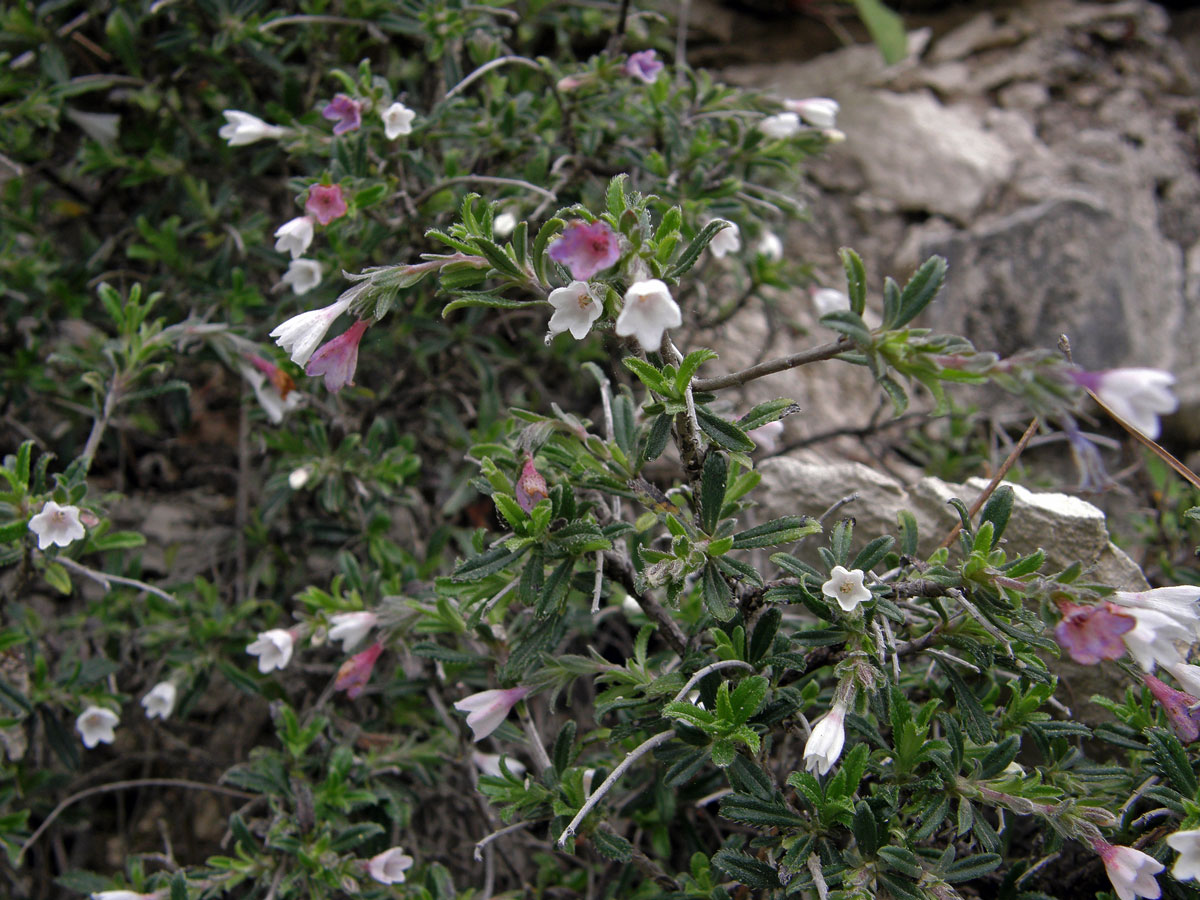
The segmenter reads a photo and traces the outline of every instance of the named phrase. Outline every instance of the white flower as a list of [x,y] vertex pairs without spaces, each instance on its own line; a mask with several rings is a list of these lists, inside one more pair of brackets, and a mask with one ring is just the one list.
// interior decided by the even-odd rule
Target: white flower
[[279,138],[287,134],[287,129],[281,126],[271,125],[253,115],[237,110],[224,110],[223,114],[228,123],[221,127],[218,133],[220,137],[226,140],[231,147],[246,145],[268,138]]
[[274,424],[280,424],[287,413],[304,404],[304,397],[299,391],[289,390],[285,398],[278,386],[261,372],[243,363],[239,368],[242,376],[251,386],[261,407],[267,415],[268,420]]
[[259,633],[256,641],[247,646],[247,653],[259,657],[258,663],[259,671],[264,674],[268,673],[275,669],[284,669],[290,661],[294,645],[294,638],[289,631],[282,629],[274,629]]
[[774,232],[768,231],[763,233],[756,247],[756,252],[760,255],[771,261],[776,262],[782,259],[783,255],[783,244],[780,238]]
[[1180,684],[1183,690],[1194,697],[1200,698],[1200,666],[1181,662],[1168,664],[1164,666],[1175,678]]
[[493,233],[496,238],[507,238],[513,231],[517,223],[516,217],[513,213],[505,211],[496,216],[493,222]]
[[1166,838],[1167,844],[1181,855],[1170,872],[1177,880],[1184,881],[1200,878],[1200,829],[1194,830],[1178,831]]
[[615,325],[616,335],[624,337],[634,335],[645,352],[659,351],[665,329],[679,326],[682,322],[681,311],[664,283],[657,278],[633,283],[624,295],[624,305]]
[[1200,640],[1200,587],[1187,585],[1151,589],[1139,592],[1116,591],[1111,598],[1112,602],[1127,608],[1136,608],[1153,610],[1168,616],[1182,628],[1189,629],[1196,640]]
[[412,123],[415,117],[415,112],[399,102],[394,102],[380,113],[385,127],[385,137],[389,140],[393,140],[402,135],[406,135],[412,132]]
[[836,117],[840,107],[837,101],[829,98],[818,97],[799,100],[786,100],[784,104],[785,108],[798,115],[811,125],[821,128],[834,128],[836,124]]
[[300,490],[308,481],[312,474],[312,466],[306,465],[293,470],[288,477],[288,483],[292,490]]
[[528,687],[520,686],[515,688],[488,690],[471,695],[455,703],[455,709],[468,713],[466,722],[473,732],[473,741],[478,741],[489,735],[501,724],[515,704],[530,692]]
[[94,892],[90,894],[91,900],[150,900],[156,895],[139,893],[128,890],[108,890],[106,891]]
[[302,295],[321,284],[323,268],[319,261],[301,258],[294,258],[289,264],[288,270],[282,278],[281,282],[290,286],[295,294]]
[[796,113],[790,112],[765,117],[756,124],[759,130],[770,139],[777,140],[787,139],[799,133],[801,129],[800,117]]
[[1139,896],[1155,900],[1161,896],[1161,890],[1154,876],[1166,867],[1148,854],[1130,847],[1106,845],[1099,850],[1109,878],[1116,893],[1120,900],[1134,900]]
[[726,227],[716,233],[709,245],[709,249],[715,258],[721,258],[728,254],[740,251],[742,246],[739,227],[734,222],[728,222]]
[[356,612],[334,614],[330,619],[331,625],[328,634],[329,639],[335,641],[341,641],[343,652],[347,652],[363,640],[371,630],[378,622],[377,616],[370,612],[360,611]]
[[302,313],[282,323],[270,332],[270,336],[276,338],[276,343],[288,353],[294,364],[304,367],[334,321],[347,310],[356,295],[348,291],[341,296],[335,303],[323,308]]
[[774,453],[779,447],[779,438],[783,434],[784,426],[782,421],[777,420],[763,425],[747,432],[747,436],[754,442],[759,450],[768,453]]
[[872,596],[870,591],[863,585],[864,573],[861,569],[848,570],[839,565],[832,568],[830,579],[822,585],[822,592],[826,597],[836,600],[841,608],[847,612],[854,610],[859,603],[871,600]]
[[168,681],[157,683],[144,697],[141,702],[146,711],[147,718],[159,718],[165,721],[172,713],[176,700],[177,690],[174,684]]
[[568,330],[576,340],[580,340],[585,337],[596,320],[602,313],[602,307],[599,301],[591,296],[587,282],[575,280],[567,286],[553,290],[547,300],[556,309],[548,323],[550,334],[555,335]]
[[812,301],[819,317],[840,310],[850,309],[850,301],[848,296],[843,292],[830,288],[820,288],[812,291]]
[[277,239],[275,246],[276,252],[285,253],[290,253],[294,260],[301,257],[313,241],[314,235],[313,220],[307,216],[300,216],[290,220],[278,228],[274,234]]
[[375,856],[369,861],[367,866],[369,873],[373,879],[383,884],[403,883],[406,878],[405,872],[414,865],[414,859],[403,852],[402,847],[393,847]]
[[[496,777],[503,777],[503,773],[500,767],[501,754],[488,754],[478,751],[474,751],[471,756],[472,761],[480,770],[484,774]],[[517,760],[506,758],[505,765],[513,775],[521,776],[526,770],[526,766]]]
[[1178,407],[1178,401],[1169,389],[1175,380],[1173,375],[1161,370],[1145,368],[1126,368],[1094,373],[1077,373],[1075,377],[1078,382],[1093,391],[1114,414],[1133,428],[1154,441],[1160,434],[1159,416],[1175,412]]
[[805,747],[803,756],[806,770],[823,776],[827,774],[841,754],[845,739],[844,723],[846,710],[845,703],[836,703],[827,715],[814,726]]
[[93,748],[99,743],[112,743],[115,739],[115,727],[119,722],[119,716],[110,710],[93,705],[86,708],[76,719],[76,729],[81,736],[83,744],[89,749]]
[[52,544],[64,547],[85,536],[85,530],[80,520],[80,509],[73,505],[61,506],[54,501],[48,499],[39,513],[31,518],[27,528],[38,536],[38,550],[44,550]]

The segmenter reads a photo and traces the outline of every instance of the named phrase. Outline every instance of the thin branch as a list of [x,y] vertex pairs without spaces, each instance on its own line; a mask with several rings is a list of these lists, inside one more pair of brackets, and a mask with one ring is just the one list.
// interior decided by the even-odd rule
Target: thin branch
[[301,24],[311,24],[342,25],[369,28],[376,28],[376,23],[372,20],[331,15],[290,15],[271,20],[258,26],[259,32],[265,32],[284,25]]
[[67,568],[87,577],[99,584],[107,591],[112,591],[111,581],[147,592],[159,597],[174,605],[178,604],[178,599],[172,595],[154,586],[136,579],[97,571],[62,555],[55,557],[55,561]]
[[753,666],[741,660],[724,660],[705,666],[692,675],[687,682],[674,698],[675,702],[682,701],[695,684],[711,673],[722,669],[735,667],[755,671]]
[[508,64],[520,64],[544,73],[543,67],[535,61],[522,56],[510,55],[491,60],[473,71],[447,92],[443,100],[447,100],[466,89],[471,84],[489,71]]
[[527,705],[524,701],[519,708],[518,714],[526,734],[527,740],[539,770],[543,772],[551,768],[552,764]]
[[494,841],[499,838],[523,829],[535,823],[523,821],[502,828],[489,834],[475,844],[474,851],[474,857],[476,861],[483,861],[482,851]]
[[818,346],[787,356],[766,361],[737,372],[705,379],[693,379],[692,386],[694,390],[704,392],[742,385],[762,377],[811,363],[833,358],[852,349],[853,344],[848,338],[842,337],[836,341]]
[[414,203],[418,205],[438,192],[451,185],[458,183],[480,183],[513,186],[525,189],[545,197],[552,202],[557,202],[557,197],[554,193],[534,184],[518,179],[495,176],[471,175],[463,175],[445,179],[432,185],[423,191],[414,199]]

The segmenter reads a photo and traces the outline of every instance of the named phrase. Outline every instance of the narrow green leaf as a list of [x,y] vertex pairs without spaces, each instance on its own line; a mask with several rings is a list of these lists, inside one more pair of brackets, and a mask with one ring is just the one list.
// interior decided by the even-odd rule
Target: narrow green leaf
[[623,173],[615,176],[610,180],[606,190],[606,206],[610,214],[615,218],[619,218],[628,207],[626,189],[627,175]]
[[688,354],[681,363],[675,381],[677,395],[683,395],[686,388],[700,365],[709,360],[718,358],[718,354],[711,349],[703,348]]
[[793,542],[809,534],[818,533],[821,529],[820,523],[813,518],[801,516],[785,516],[735,534],[733,548],[741,550],[766,547]]
[[516,550],[509,550],[504,544],[500,544],[479,555],[463,562],[454,571],[449,580],[456,582],[463,582],[477,580],[500,571],[520,558],[527,550],[529,546],[524,546]]
[[1009,521],[1015,501],[1015,493],[1012,487],[1008,485],[1000,485],[990,498],[982,511],[980,518],[981,525],[985,523],[991,523],[993,530],[989,549],[994,548],[999,541]]
[[705,459],[701,479],[700,502],[700,514],[701,524],[706,534],[713,534],[720,521],[720,515],[724,502],[727,480],[728,466],[724,456],[721,452],[714,450],[708,453]]
[[873,342],[871,331],[863,320],[861,316],[850,310],[843,309],[827,313],[820,317],[820,323],[848,337],[858,346],[865,349],[871,347]]
[[907,54],[907,36],[902,19],[879,0],[853,0],[859,16],[866,26],[871,37],[889,66],[904,59]]
[[732,592],[729,586],[721,575],[714,561],[710,561],[704,566],[702,582],[702,598],[706,611],[716,619],[723,622],[732,619],[736,611],[732,605]]
[[745,433],[740,427],[719,417],[705,406],[696,406],[698,423],[702,432],[716,445],[728,450],[749,453],[755,449],[756,445]]
[[537,302],[515,300],[487,292],[466,292],[458,291],[455,299],[446,305],[442,311],[442,317],[446,318],[452,313],[463,308],[482,307],[505,309],[514,309],[537,305]]
[[848,568],[868,571],[887,555],[896,541],[890,535],[884,535],[874,539],[862,548]]
[[906,284],[900,297],[897,319],[890,327],[897,328],[904,326],[922,312],[927,305],[935,298],[944,283],[947,267],[946,260],[939,256],[933,256],[920,266]]
[[774,422],[800,411],[801,407],[792,400],[785,398],[780,398],[758,404],[734,423],[747,432],[769,423]]
[[755,664],[759,662],[772,647],[782,619],[782,611],[777,607],[768,607],[761,614],[753,630],[748,649],[748,662]]
[[647,388],[662,396],[673,399],[675,395],[670,384],[658,368],[637,357],[626,357],[622,361],[625,366],[638,377]]
[[714,219],[705,225],[700,232],[689,244],[671,268],[666,273],[665,280],[672,283],[677,282],[679,278],[691,269],[717,233],[730,225],[727,221],[720,219]]
[[540,284],[546,285],[547,281],[545,273],[546,253],[547,245],[551,238],[557,235],[565,226],[565,222],[559,218],[551,218],[545,222],[539,230],[533,242],[532,255],[532,260],[534,271]]
[[742,851],[724,847],[712,856],[712,864],[732,878],[754,890],[771,890],[780,887],[779,879],[774,867]]
[[853,249],[843,247],[839,252],[846,275],[847,283],[847,292],[851,305],[851,310],[856,314],[861,316],[864,311],[866,298],[866,276],[865,267],[860,257]]
[[646,434],[641,453],[642,461],[649,462],[655,460],[663,453],[669,440],[672,421],[672,417],[664,414],[657,417],[652,423]]
[[984,853],[958,859],[945,868],[942,874],[944,879],[951,883],[974,880],[988,874],[998,868],[1002,861],[1002,857],[995,853]]

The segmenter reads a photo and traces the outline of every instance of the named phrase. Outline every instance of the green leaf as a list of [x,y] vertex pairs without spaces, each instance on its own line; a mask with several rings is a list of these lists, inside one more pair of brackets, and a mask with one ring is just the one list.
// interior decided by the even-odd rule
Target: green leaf
[[874,539],[862,548],[848,568],[868,571],[880,561],[891,549],[895,542],[891,536],[884,535]]
[[502,543],[477,556],[463,562],[456,568],[449,579],[454,582],[462,582],[478,580],[502,570],[520,558],[527,550],[529,546],[523,546],[516,550],[510,550]]
[[945,881],[952,883],[977,879],[995,870],[1002,863],[1002,857],[994,853],[983,853],[956,860],[944,869],[942,875]]
[[723,622],[732,619],[736,611],[732,605],[732,591],[722,576],[717,566],[713,561],[709,561],[704,568],[702,582],[702,598],[706,611],[716,619]]
[[520,281],[524,281],[525,275],[503,249],[492,241],[476,236],[473,241],[479,253],[486,258],[496,272],[502,275]]
[[61,564],[51,561],[46,564],[42,573],[47,583],[64,595],[70,595],[73,589],[70,577],[66,569]]
[[749,645],[747,661],[753,664],[758,663],[772,647],[782,619],[782,612],[776,605],[765,609],[760,616],[754,628]]
[[756,445],[745,433],[740,427],[719,417],[705,406],[697,406],[696,410],[699,427],[704,434],[716,445],[728,450],[749,453],[755,449]]
[[850,300],[851,310],[856,314],[861,316],[865,309],[866,293],[866,276],[865,267],[860,257],[852,248],[841,248],[839,252],[847,278],[847,293]]
[[866,26],[871,37],[889,66],[904,59],[907,54],[907,37],[902,19],[879,0],[853,0],[860,18]]
[[978,744],[990,743],[994,738],[994,732],[991,720],[987,715],[979,701],[962,678],[951,664],[939,659],[936,663],[947,679],[954,693],[961,715],[961,719],[969,737]]
[[823,326],[828,327],[848,337],[857,345],[865,349],[871,347],[873,343],[871,331],[860,315],[850,310],[843,309],[827,313],[821,316],[819,321]]
[[577,729],[577,723],[572,719],[567,719],[556,738],[553,749],[552,758],[555,771],[561,776],[571,764],[573,746]]
[[1163,729],[1154,728],[1146,731],[1145,736],[1149,744],[1153,757],[1170,784],[1185,797],[1194,797],[1197,790],[1197,779],[1189,763],[1187,752],[1175,735]]
[[606,206],[610,214],[615,218],[619,218],[628,207],[626,189],[627,175],[623,173],[615,176],[610,180],[606,190]]
[[979,777],[983,779],[990,779],[1001,773],[1015,758],[1020,748],[1020,736],[1014,733],[997,744],[984,756],[980,763]]
[[906,284],[900,296],[897,320],[885,327],[898,328],[904,326],[922,312],[927,305],[935,298],[944,283],[947,267],[946,260],[939,256],[933,256],[919,267]]
[[742,851],[724,847],[712,856],[712,865],[719,869],[735,880],[755,890],[770,890],[780,887],[779,878],[774,867]]
[[733,547],[740,550],[759,548],[794,542],[802,537],[820,532],[821,528],[819,521],[810,517],[798,516],[785,516],[735,534]]
[[641,459],[648,462],[658,458],[664,451],[669,440],[672,421],[672,416],[663,414],[655,418],[646,434],[644,444],[641,451]]
[[625,366],[638,377],[648,389],[666,398],[673,399],[675,395],[672,385],[666,380],[661,371],[649,363],[637,357],[626,357],[622,361]]
[[458,291],[456,298],[445,306],[442,311],[443,319],[459,309],[475,307],[483,307],[503,309],[515,309],[539,305],[537,301],[523,301],[507,298],[488,292],[466,292]]
[[[741,823],[761,828],[777,827],[782,828],[807,828],[810,824],[808,819],[799,815],[788,808],[780,797],[776,796],[765,799],[743,793],[733,793],[722,799],[719,811],[722,817]],[[729,774],[733,772],[734,766],[730,765]]]
[[368,839],[384,832],[384,828],[374,821],[350,826],[341,831],[330,847],[336,852],[344,852]]
[[557,235],[565,226],[565,222],[559,218],[551,218],[543,224],[534,240],[532,251],[533,267],[538,280],[543,285],[547,283],[545,273],[546,247],[551,238]]
[[727,480],[728,466],[723,454],[714,450],[708,453],[704,462],[701,480],[700,501],[700,515],[701,525],[706,534],[713,534],[720,521],[720,514],[724,504]]
[[100,537],[92,539],[90,543],[91,549],[97,551],[105,551],[136,548],[145,545],[146,541],[145,537],[140,533],[127,531],[119,531],[105,534]]
[[725,738],[719,738],[712,744],[710,752],[713,764],[723,769],[729,767],[737,756],[736,747],[732,740]]
[[0,543],[6,543],[21,539],[28,531],[28,519],[23,519],[4,524],[0,528]]
[[703,348],[688,354],[681,363],[675,381],[677,395],[683,395],[685,390],[699,366],[709,360],[718,358],[718,354],[711,349]]
[[885,862],[890,869],[897,871],[910,878],[918,879],[924,874],[924,870],[920,864],[915,854],[905,848],[889,845],[879,849],[877,854],[881,861]]
[[732,720],[738,724],[745,723],[756,713],[761,706],[766,696],[769,686],[768,680],[762,676],[755,675],[743,679],[729,695],[729,702],[732,712]]
[[984,523],[991,523],[993,530],[989,549],[994,548],[999,541],[1009,521],[1015,500],[1015,493],[1012,487],[1008,485],[1000,485],[989,499],[982,512],[980,518],[981,527]]
[[30,460],[34,442],[30,439],[21,444],[18,450],[13,471],[16,483],[13,487],[28,487],[30,472]]
[[[170,900],[188,900],[188,895],[186,875],[183,871],[177,871],[171,879],[170,888]],[[382,827],[376,826],[375,827],[382,831]]]
[[879,847],[879,833],[875,816],[869,804],[861,799],[855,806],[851,829],[859,849],[863,856],[869,859],[875,856]]
[[900,539],[900,553],[907,557],[915,557],[918,550],[919,529],[916,518],[908,509],[898,511],[897,517]]
[[54,710],[47,706],[39,706],[39,711],[45,737],[52,750],[64,765],[73,770],[78,768],[80,760],[79,740],[60,720]]
[[497,510],[511,528],[519,533],[523,533],[522,529],[528,524],[528,516],[513,496],[503,493],[497,492],[492,494],[492,498]]
[[561,610],[569,592],[570,584],[570,577],[576,561],[576,557],[569,557],[553,570],[547,578],[544,585],[535,610],[535,615],[539,618],[545,618]]
[[606,829],[596,829],[591,836],[593,845],[598,852],[605,857],[620,863],[628,863],[633,855],[633,845],[625,838]]
[[700,232],[689,244],[672,267],[667,272],[664,279],[669,282],[675,282],[693,267],[716,234],[725,228],[730,226],[730,222],[720,219],[714,219],[705,225]]
[[751,431],[764,425],[780,420],[801,410],[800,405],[787,398],[778,398],[755,406],[734,424],[746,431]]

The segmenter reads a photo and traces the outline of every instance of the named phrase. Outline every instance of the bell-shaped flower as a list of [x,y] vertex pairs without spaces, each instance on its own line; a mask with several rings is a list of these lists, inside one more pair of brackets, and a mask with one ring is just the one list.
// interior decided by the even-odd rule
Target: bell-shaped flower
[[624,71],[626,75],[640,80],[648,84],[654,83],[664,66],[662,62],[658,60],[656,51],[652,49],[647,49],[630,54],[624,66]]
[[64,547],[76,540],[83,538],[86,532],[80,518],[80,509],[73,505],[60,505],[52,500],[47,500],[40,512],[29,520],[28,529],[38,537],[38,550],[44,550],[53,545]]
[[322,109],[322,116],[328,120],[337,122],[333,129],[333,135],[340,135],[359,128],[361,124],[362,103],[344,94],[338,93],[331,102]]
[[165,721],[173,711],[177,695],[177,690],[174,684],[168,680],[157,684],[142,698],[141,704],[145,709],[147,718],[159,718]]
[[601,316],[603,310],[600,302],[590,294],[588,282],[575,280],[567,286],[552,290],[547,301],[556,309],[549,321],[548,326],[551,335],[556,335],[568,330],[576,340],[581,340],[587,335],[595,321]]
[[412,123],[415,117],[415,112],[399,102],[395,102],[390,105],[380,114],[385,127],[385,137],[389,140],[393,140],[400,136],[410,134],[412,130]]
[[1058,604],[1063,617],[1055,628],[1055,637],[1060,646],[1066,650],[1075,662],[1086,665],[1094,665],[1103,660],[1117,659],[1127,652],[1123,637],[1137,626],[1136,620],[1108,602],[1087,606],[1073,604],[1065,601]]
[[811,298],[818,315],[823,316],[829,313],[841,310],[847,310],[851,308],[849,297],[841,291],[830,288],[817,288],[812,291]]
[[843,611],[852,612],[860,602],[866,602],[872,599],[871,591],[864,586],[864,572],[860,569],[849,570],[839,565],[833,567],[830,578],[822,586],[822,593],[829,599],[836,600]]
[[110,710],[102,707],[90,705],[76,719],[76,728],[85,747],[92,749],[99,743],[113,743],[115,739],[115,727],[119,722],[119,716]]
[[1195,880],[1200,877],[1200,829],[1178,831],[1166,838],[1167,844],[1180,854],[1170,873],[1179,881]]
[[317,346],[321,342],[332,323],[350,307],[351,303],[360,291],[357,286],[341,295],[335,303],[323,308],[302,313],[283,322],[270,332],[270,336],[276,338],[276,343],[290,354],[291,360],[298,366],[306,365]]
[[272,629],[258,634],[256,641],[247,646],[247,653],[258,658],[258,668],[261,673],[266,674],[276,669],[283,670],[288,664],[292,656],[295,640],[291,631],[283,629]]
[[771,140],[781,140],[791,138],[800,132],[802,127],[800,118],[795,112],[786,112],[765,117],[757,122],[758,129]]
[[287,129],[281,126],[271,125],[251,114],[236,110],[224,110],[223,114],[227,122],[218,131],[219,137],[226,140],[231,147],[251,144],[264,139],[277,139],[287,134]]
[[281,283],[289,285],[296,295],[302,295],[321,284],[323,268],[319,261],[302,258],[294,258],[289,264],[288,270],[282,278]]
[[1111,598],[1112,602],[1125,608],[1150,609],[1168,616],[1182,628],[1190,630],[1194,639],[1200,641],[1200,587],[1188,585],[1157,588],[1138,592],[1116,591]]
[[624,304],[615,324],[615,334],[623,337],[634,336],[646,353],[659,351],[665,330],[682,324],[681,310],[664,283],[656,278],[633,283],[624,295]]
[[[490,754],[474,751],[471,755],[471,760],[483,774],[495,777],[503,777],[504,774],[500,766],[501,754]],[[505,758],[505,766],[514,775],[521,776],[526,770],[526,766],[518,760],[510,758]]]
[[324,227],[346,214],[348,208],[340,185],[318,185],[311,186],[305,205],[305,211]]
[[561,235],[550,246],[548,252],[550,258],[566,267],[574,279],[585,281],[597,273],[615,264],[620,259],[620,247],[617,235],[607,223],[601,220],[589,223],[579,219],[568,224]]
[[1097,372],[1073,371],[1070,376],[1081,386],[1091,391],[1122,421],[1152,440],[1157,439],[1161,431],[1159,416],[1176,412],[1179,402],[1170,389],[1176,379],[1169,372],[1147,368],[1124,368]]
[[708,248],[715,258],[721,258],[730,253],[740,252],[742,245],[740,234],[740,230],[735,223],[728,222],[727,226],[716,233],[712,239]]
[[359,345],[362,336],[372,322],[368,320],[358,320],[341,335],[329,341],[313,354],[306,367],[306,374],[313,377],[323,375],[326,388],[335,393],[344,387],[352,384],[356,368]]
[[92,892],[89,896],[91,900],[160,900],[162,894],[156,893],[140,893],[129,890],[120,889]]
[[291,219],[276,230],[274,235],[277,239],[275,245],[276,252],[289,253],[294,260],[300,258],[311,244],[314,237],[313,220],[308,216],[302,216]]
[[782,241],[773,231],[766,231],[761,236],[755,248],[757,254],[772,262],[782,261],[784,248]]
[[1173,675],[1186,692],[1196,697],[1200,697],[1200,666],[1184,662],[1165,664],[1163,667]]
[[822,776],[828,773],[841,754],[845,740],[845,726],[846,702],[837,702],[825,716],[815,724],[804,749],[803,757],[806,770]]
[[1154,877],[1166,867],[1150,855],[1130,847],[1112,845],[1097,838],[1092,844],[1102,860],[1114,890],[1120,900],[1135,900],[1138,896],[1154,900],[1161,896],[1161,889]]
[[414,865],[414,859],[403,852],[402,847],[393,847],[373,857],[367,864],[368,872],[373,879],[383,884],[392,884],[403,883],[406,878],[406,872]]
[[334,687],[335,691],[345,690],[349,699],[356,699],[362,692],[368,683],[374,666],[383,649],[382,643],[376,642],[368,648],[352,657],[341,665],[337,674]]
[[295,385],[291,376],[273,363],[254,354],[246,357],[253,367],[243,364],[240,367],[241,374],[254,391],[259,404],[273,424],[281,423],[286,414],[302,405],[304,401],[303,396],[295,390]]
[[328,638],[333,641],[341,641],[343,651],[347,652],[361,642],[378,623],[378,618],[374,613],[363,611],[336,614],[330,617],[331,627],[328,632]]
[[528,694],[530,689],[524,685],[512,688],[487,690],[469,696],[454,704],[455,709],[467,713],[466,722],[473,732],[473,741],[479,741],[491,734],[504,720],[514,705]]
[[797,100],[791,99],[784,101],[784,107],[790,111],[797,114],[806,122],[819,128],[834,128],[836,124],[836,117],[840,108],[838,102],[830,98],[818,97]]
[[520,507],[527,513],[531,511],[538,502],[549,497],[547,484],[544,478],[538,471],[531,456],[527,455],[520,475],[515,483],[515,496]]
[[1171,615],[1150,609],[1129,607],[1118,607],[1124,615],[1134,617],[1136,626],[1122,636],[1127,648],[1140,667],[1147,672],[1154,672],[1157,665],[1170,667],[1184,663],[1184,658],[1179,646],[1187,647],[1193,640],[1192,629]]

